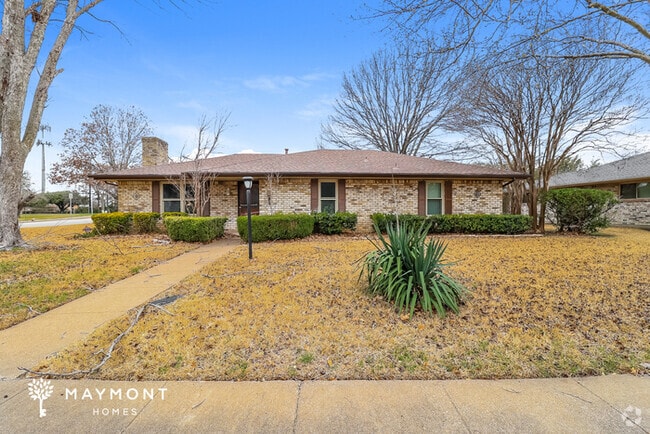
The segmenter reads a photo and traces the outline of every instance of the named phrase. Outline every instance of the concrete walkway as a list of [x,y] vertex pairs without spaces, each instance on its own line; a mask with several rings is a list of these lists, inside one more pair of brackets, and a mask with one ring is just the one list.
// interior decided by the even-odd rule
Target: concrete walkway
[[184,382],[131,382],[84,380],[17,380],[18,366],[30,367],[46,356],[84,338],[102,324],[145,302],[240,244],[239,240],[222,240],[194,250],[123,281],[116,283],[9,329],[0,332],[0,433],[50,432],[81,433],[239,432],[326,433],[371,432],[521,432],[650,433],[650,377],[619,375],[570,379],[423,381],[370,381]]
[[0,379],[15,378],[22,373],[17,367],[30,368],[47,356],[61,350],[75,342],[84,339],[97,328],[103,324],[122,315],[132,308],[141,305],[228,252],[235,246],[241,244],[240,239],[222,239],[188,252],[121,281],[114,283],[89,294],[8,329],[0,331]]

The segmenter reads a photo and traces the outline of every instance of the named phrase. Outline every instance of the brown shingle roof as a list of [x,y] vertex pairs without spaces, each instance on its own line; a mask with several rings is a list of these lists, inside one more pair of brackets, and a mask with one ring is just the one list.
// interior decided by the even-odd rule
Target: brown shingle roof
[[353,177],[391,177],[462,178],[489,178],[500,179],[527,178],[526,174],[484,166],[457,163],[371,150],[314,150],[287,154],[236,154],[202,160],[199,167],[196,162],[172,163],[165,165],[142,167],[102,174],[94,174],[92,178],[110,180],[178,177],[183,173],[190,173],[197,170],[222,177],[240,177],[248,175],[256,177],[264,177],[271,173],[277,173],[284,176]]

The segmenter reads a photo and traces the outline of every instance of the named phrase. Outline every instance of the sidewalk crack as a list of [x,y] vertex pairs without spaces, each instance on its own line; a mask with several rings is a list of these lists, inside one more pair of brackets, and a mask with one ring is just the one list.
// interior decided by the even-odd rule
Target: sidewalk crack
[[446,388],[443,383],[442,388],[445,394],[451,403],[462,422],[468,433],[472,433],[468,423],[462,414],[451,396],[448,392]]
[[300,381],[298,385],[297,397],[296,402],[292,431],[294,434],[298,431],[296,431],[298,422],[298,414],[301,396],[301,392],[302,386],[304,382]]

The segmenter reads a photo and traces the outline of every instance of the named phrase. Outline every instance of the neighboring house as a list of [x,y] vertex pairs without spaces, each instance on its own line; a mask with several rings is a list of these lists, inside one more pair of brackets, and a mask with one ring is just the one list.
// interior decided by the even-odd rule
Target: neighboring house
[[316,150],[303,152],[278,154],[237,154],[204,159],[197,162],[169,163],[167,143],[157,138],[144,138],[143,143],[143,167],[92,175],[94,179],[117,183],[118,189],[118,209],[125,212],[148,212],[185,211],[195,206],[192,188],[182,181],[191,178],[193,173],[205,180],[208,197],[202,204],[199,214],[229,217],[226,228],[236,229],[236,216],[246,215],[246,194],[242,179],[245,175],[255,177],[252,192],[253,213],[270,214],[275,212],[296,213],[347,211],[358,214],[358,229],[371,230],[371,215],[377,212],[423,214],[501,214],[502,208],[503,186],[514,179],[527,178],[526,174],[475,165],[463,164],[377,151],[361,150]]
[[613,224],[620,225],[640,225],[645,226],[650,225],[650,152],[648,152],[610,163],[584,170],[559,174],[551,178],[550,188],[564,188],[573,187],[601,189],[613,192],[620,200],[620,204],[610,211],[609,216]]

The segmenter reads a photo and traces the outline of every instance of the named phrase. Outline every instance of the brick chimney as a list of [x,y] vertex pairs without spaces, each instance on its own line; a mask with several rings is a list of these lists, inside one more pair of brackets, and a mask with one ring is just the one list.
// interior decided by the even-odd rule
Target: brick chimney
[[169,163],[168,148],[168,143],[156,137],[142,137],[142,166],[155,166]]

